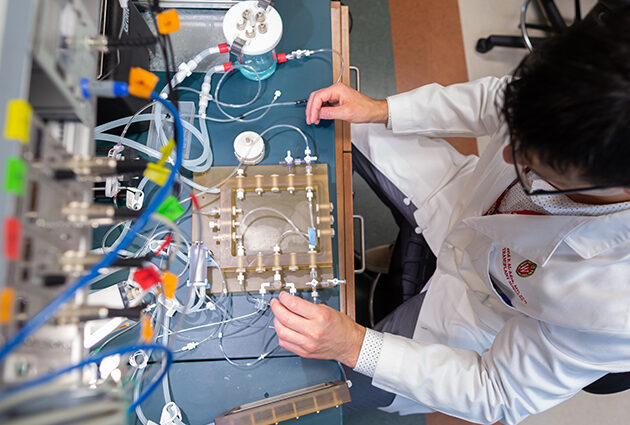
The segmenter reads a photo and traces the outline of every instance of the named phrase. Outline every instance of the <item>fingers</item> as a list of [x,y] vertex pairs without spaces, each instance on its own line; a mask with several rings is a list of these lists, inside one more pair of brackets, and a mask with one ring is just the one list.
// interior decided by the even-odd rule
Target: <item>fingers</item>
[[281,292],[278,299],[286,309],[307,319],[315,319],[320,317],[325,306],[319,306],[303,299],[292,295],[286,292]]
[[308,332],[309,326],[308,320],[298,314],[293,312],[276,299],[272,299],[270,304],[276,320],[277,320],[285,326],[299,333],[304,333]]
[[279,341],[291,344],[304,350],[304,349],[313,348],[309,342],[306,336],[303,335],[283,325],[279,319],[275,317],[274,322],[274,326],[279,339]]
[[310,112],[312,108],[312,104],[313,104],[312,100],[316,92],[311,92],[311,93],[308,100],[305,112],[305,114],[307,125],[313,124],[310,121]]
[[338,87],[334,86],[330,86],[330,87],[323,89],[314,92],[310,95],[306,110],[306,121],[309,125],[314,123],[318,124],[320,120],[319,114],[323,103],[333,100],[337,100],[339,96]]
[[348,106],[335,106],[331,107],[323,107],[320,109],[319,116],[320,119],[325,119],[329,120],[334,119],[346,120],[350,120],[350,112]]

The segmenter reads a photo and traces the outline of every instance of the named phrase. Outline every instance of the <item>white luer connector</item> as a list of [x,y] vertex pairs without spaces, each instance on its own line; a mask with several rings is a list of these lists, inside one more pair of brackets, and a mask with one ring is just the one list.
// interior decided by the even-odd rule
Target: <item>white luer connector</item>
[[261,295],[265,295],[267,292],[267,288],[270,288],[271,284],[270,282],[263,282],[260,287],[259,292]]
[[288,288],[291,295],[295,295],[297,292],[297,290],[295,284],[290,282],[286,282],[288,283],[285,283],[285,288]]

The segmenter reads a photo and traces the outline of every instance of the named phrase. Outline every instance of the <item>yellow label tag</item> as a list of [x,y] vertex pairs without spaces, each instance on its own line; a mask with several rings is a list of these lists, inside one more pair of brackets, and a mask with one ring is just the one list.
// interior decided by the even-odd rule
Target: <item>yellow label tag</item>
[[173,139],[170,139],[167,144],[163,146],[160,150],[162,152],[162,156],[160,160],[156,163],[162,167],[166,162],[170,156],[175,146],[175,143]]
[[17,140],[24,144],[28,144],[30,139],[30,131],[32,116],[32,107],[26,100],[20,99],[12,99],[7,104],[5,120],[4,137],[11,140]]
[[160,186],[164,186],[170,174],[170,170],[164,166],[153,163],[149,163],[143,173],[143,175],[152,181]]

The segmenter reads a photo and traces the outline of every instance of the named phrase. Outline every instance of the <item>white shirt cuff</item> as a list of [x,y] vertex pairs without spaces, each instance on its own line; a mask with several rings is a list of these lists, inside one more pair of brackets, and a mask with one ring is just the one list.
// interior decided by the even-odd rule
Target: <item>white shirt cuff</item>
[[388,119],[386,124],[386,128],[390,130],[392,129],[392,123],[391,110],[389,98],[390,97],[386,98],[388,106]]
[[369,377],[373,377],[380,357],[383,346],[383,334],[377,331],[370,329],[366,329],[366,331],[357,363],[353,370]]

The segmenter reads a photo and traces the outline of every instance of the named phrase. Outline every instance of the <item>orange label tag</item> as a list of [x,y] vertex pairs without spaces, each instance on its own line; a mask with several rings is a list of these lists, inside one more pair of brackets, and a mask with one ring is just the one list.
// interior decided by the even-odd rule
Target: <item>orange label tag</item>
[[5,287],[5,288],[0,289],[0,324],[5,325],[11,323],[13,319],[14,309],[16,296],[16,292],[14,288]]
[[170,299],[174,298],[178,283],[178,277],[175,275],[167,271],[165,271],[162,276],[162,280],[164,287],[165,297]]
[[141,338],[144,343],[149,343],[152,341],[154,334],[153,326],[152,326],[150,317],[146,316],[144,316],[142,320],[141,334]]
[[157,26],[159,33],[164,34],[169,34],[178,31],[180,28],[180,22],[178,14],[175,9],[170,9],[168,10],[157,14]]
[[150,72],[138,67],[132,67],[129,74],[129,93],[134,96],[144,98],[149,98],[159,80],[158,76]]

